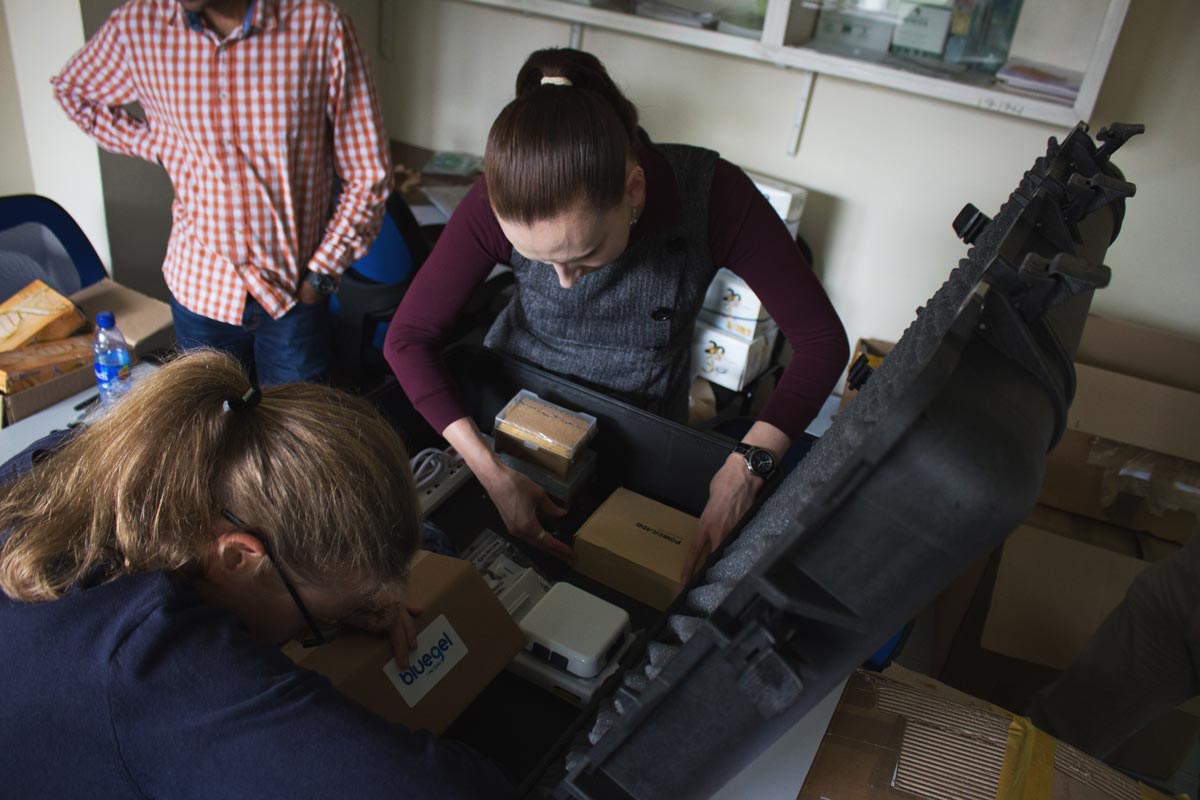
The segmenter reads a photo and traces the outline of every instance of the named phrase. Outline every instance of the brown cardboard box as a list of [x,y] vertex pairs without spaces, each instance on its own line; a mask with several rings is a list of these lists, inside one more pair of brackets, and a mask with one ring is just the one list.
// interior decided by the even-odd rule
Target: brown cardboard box
[[[130,347],[135,360],[150,351],[172,347],[174,341],[171,311],[168,305],[107,279],[104,279],[70,296],[89,321],[100,311],[108,310],[113,312],[118,326]],[[96,384],[92,370],[76,370],[5,398],[4,409],[6,424],[12,424]]]
[[1077,392],[1068,417],[1068,431],[1047,460],[1047,472],[1040,503],[1156,535],[1173,542],[1184,543],[1198,525],[1195,512],[1177,508],[1158,515],[1150,511],[1150,502],[1130,494],[1119,494],[1113,503],[1106,505],[1100,501],[1105,469],[1087,462],[1095,436],[1194,461],[1200,461],[1200,431],[1194,423],[1200,416],[1200,341],[1096,315],[1089,316],[1076,358]]
[[420,628],[417,650],[410,655],[410,667],[402,670],[396,665],[388,637],[346,631],[329,644],[308,650],[292,643],[284,650],[298,664],[326,676],[341,693],[385,718],[414,730],[427,730],[440,735],[526,644],[524,635],[470,562],[423,551],[414,559],[410,582],[409,601],[425,610],[417,621]]
[[944,798],[1043,798],[1047,800],[1107,800],[1132,797],[1148,800],[1167,800],[1167,796],[1138,783],[1033,727],[1028,721],[924,677],[891,668],[884,675],[859,671],[851,675],[797,800],[940,800]]
[[698,532],[699,519],[626,489],[622,488],[614,492],[581,527],[575,538],[576,568],[579,572],[627,595],[664,611],[683,588],[680,576],[693,539]]
[[1119,494],[1111,505],[1105,506],[1102,501],[1105,468],[1089,463],[1089,454],[1093,446],[1094,436],[1068,429],[1055,449],[1047,456],[1045,477],[1038,503],[1133,530],[1146,532],[1170,542],[1184,544],[1198,525],[1197,515],[1190,510],[1168,509],[1159,514],[1154,513],[1145,499],[1126,493]]
[[1076,395],[1068,413],[1068,425],[1071,429],[1189,460],[1200,461],[1200,427],[1192,423],[1200,418],[1200,393],[1077,363],[1075,367],[1077,384]]
[[1051,508],[1037,506],[1001,549],[969,568],[939,596],[935,609],[934,667],[939,677],[951,685],[1000,705],[1023,707],[1037,690],[1051,681],[1123,596],[1132,580],[1148,563],[1138,558],[1147,541],[1132,531]]
[[[1124,596],[1133,579],[1149,564],[1136,555],[1163,556],[1179,548],[1159,542],[1164,550],[1156,553],[1155,539],[1133,531],[1040,505],[995,555],[974,566],[942,593],[935,608],[935,666],[941,679],[959,689],[1005,707],[1025,708],[1036,692],[1052,682]],[[1163,781],[1170,779],[1190,752],[1200,730],[1200,719],[1177,710],[1136,733],[1108,762]]]
[[1084,543],[1029,525],[1022,525],[1005,542],[980,645],[986,649],[1011,657],[1063,670],[1104,619],[1124,597],[1131,583],[1148,564],[1136,558]]
[[92,335],[85,334],[60,340],[29,345],[10,351],[0,353],[0,391],[6,395],[22,391],[62,376],[67,373],[90,365],[93,358]]
[[[873,369],[878,369],[884,358],[895,347],[895,343],[880,339],[868,338],[858,340],[849,364],[853,365],[863,354],[867,356],[869,366]],[[858,393],[849,388],[849,377],[846,382],[838,409],[840,413]]]
[[113,312],[116,324],[128,343],[136,359],[151,351],[170,348],[174,343],[172,316],[169,305],[108,279],[104,279],[71,295],[72,300],[83,310],[89,320],[93,320],[98,312],[107,310]]
[[42,281],[37,279],[0,305],[0,351],[9,351],[26,345],[66,338],[84,327],[86,320],[84,316],[71,300],[57,293]]

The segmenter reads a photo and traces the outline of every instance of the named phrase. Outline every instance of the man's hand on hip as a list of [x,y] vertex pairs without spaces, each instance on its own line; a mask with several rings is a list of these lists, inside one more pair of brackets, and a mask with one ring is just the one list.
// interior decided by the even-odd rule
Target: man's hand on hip
[[306,281],[302,281],[299,288],[298,298],[301,303],[308,305],[313,305],[322,302],[325,298],[310,284]]

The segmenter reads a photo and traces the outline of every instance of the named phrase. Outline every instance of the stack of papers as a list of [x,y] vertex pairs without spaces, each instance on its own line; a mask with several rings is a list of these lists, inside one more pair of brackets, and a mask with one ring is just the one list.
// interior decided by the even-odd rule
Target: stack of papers
[[1071,101],[1077,97],[1083,75],[1082,73],[1055,66],[1043,64],[1014,57],[1009,59],[996,73],[997,79],[1009,88],[1046,95]]

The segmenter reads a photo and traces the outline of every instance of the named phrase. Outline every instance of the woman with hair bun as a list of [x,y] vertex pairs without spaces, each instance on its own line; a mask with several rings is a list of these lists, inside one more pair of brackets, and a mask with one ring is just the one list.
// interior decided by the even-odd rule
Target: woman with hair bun
[[708,149],[654,143],[639,126],[637,111],[594,56],[571,48],[533,52],[517,75],[516,97],[493,122],[485,150],[483,175],[459,206],[396,313],[384,347],[388,360],[415,407],[462,455],[498,507],[509,533],[569,561],[574,556],[569,547],[546,534],[538,515],[555,516],[562,513],[533,482],[501,464],[489,450],[455,390],[440,356],[445,337],[472,293],[498,261],[513,266],[517,292],[488,333],[487,345],[667,418],[686,421],[692,332],[707,288],[719,267],[727,267],[747,281],[777,322],[795,353],[769,403],[712,481],[688,576],[707,548],[719,545],[748,509],[772,467],[815,416],[845,366],[849,353],[844,330],[824,291],[779,218],[743,172]]
[[420,519],[406,452],[398,436],[370,405],[336,390],[306,383],[255,389],[232,356],[195,350],[148,376],[106,414],[58,443],[26,471],[0,489],[0,763],[7,797],[504,797],[511,792],[494,767],[468,750],[390,724],[340,696],[324,678],[295,666],[278,647],[303,634],[323,642],[341,624],[390,633],[402,662],[417,639],[404,597],[409,564],[420,541]]

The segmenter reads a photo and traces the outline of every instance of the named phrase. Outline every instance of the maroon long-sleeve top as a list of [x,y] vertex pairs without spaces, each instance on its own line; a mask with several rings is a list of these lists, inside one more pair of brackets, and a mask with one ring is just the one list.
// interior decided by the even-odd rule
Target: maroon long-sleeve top
[[[795,440],[816,415],[848,361],[848,345],[843,326],[821,285],[777,214],[743,171],[721,158],[717,163],[709,198],[709,246],[714,262],[740,276],[762,301],[795,353],[760,417]],[[481,177],[462,200],[400,305],[389,328],[384,349],[386,358],[414,406],[439,433],[457,419],[469,416],[442,357],[446,335],[473,292],[499,263],[507,263],[514,249],[502,231],[488,201],[486,183]],[[643,137],[637,155],[646,175],[646,204],[637,226],[631,230],[631,241],[670,226],[680,213],[681,205],[673,173],[665,158]]]

